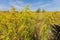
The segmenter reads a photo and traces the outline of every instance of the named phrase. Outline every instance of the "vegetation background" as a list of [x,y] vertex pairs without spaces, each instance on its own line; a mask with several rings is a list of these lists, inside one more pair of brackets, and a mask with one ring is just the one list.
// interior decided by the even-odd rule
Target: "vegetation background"
[[[60,26],[60,12],[56,11],[55,12],[49,12],[44,10],[43,11],[40,11],[39,7],[34,13],[33,11],[29,10],[29,7],[27,6],[24,9],[21,9],[21,11],[16,11],[16,9],[12,6],[11,10],[8,11],[0,11],[0,40],[59,40],[59,36],[60,35],[59,33],[58,30],[55,29],[59,29],[57,27],[59,27]],[[60,29],[59,30],[60,30]]]

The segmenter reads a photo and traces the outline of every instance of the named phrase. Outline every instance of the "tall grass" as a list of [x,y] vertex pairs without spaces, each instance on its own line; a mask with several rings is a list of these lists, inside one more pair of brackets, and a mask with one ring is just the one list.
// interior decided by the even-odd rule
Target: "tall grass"
[[[4,13],[6,12],[1,13],[0,16],[0,40],[48,40],[49,36],[50,37],[49,33],[51,30],[51,25],[54,25],[54,23],[57,24],[59,24],[59,20],[57,20],[55,16],[52,15],[53,12],[47,12],[43,11],[45,12],[41,12],[38,14],[37,12],[33,12],[31,11],[27,8],[26,8],[19,12],[15,11],[15,9],[13,6],[12,9],[8,12]],[[56,17],[59,19],[58,17],[60,16]],[[51,34],[53,34],[52,32]],[[41,13],[43,14],[40,14]],[[57,15],[57,14],[56,13],[56,15]]]

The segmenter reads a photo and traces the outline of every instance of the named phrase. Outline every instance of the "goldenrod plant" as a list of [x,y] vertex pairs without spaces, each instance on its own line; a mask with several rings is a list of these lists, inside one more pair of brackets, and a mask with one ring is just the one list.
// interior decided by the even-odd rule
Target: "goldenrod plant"
[[[59,15],[60,15],[60,12],[48,12],[44,10],[39,12],[39,10],[37,10],[37,13],[30,10],[29,10],[28,6],[21,10],[21,11],[16,11],[16,9],[12,6],[11,10],[8,11],[7,12],[5,12],[4,11],[0,13],[0,40],[50,40],[51,39],[51,40],[56,40],[54,38],[56,38],[56,36],[54,36],[54,33],[57,33],[57,30],[56,30],[57,28],[54,29],[54,27],[56,27],[55,25],[60,25],[60,16]],[[54,33],[52,32],[52,29],[53,29]],[[51,25],[53,25],[52,27]],[[39,13],[39,14],[36,14]],[[54,25],[54,24],[56,24]],[[53,34],[53,35],[52,34]],[[51,35],[52,35],[52,36]]]

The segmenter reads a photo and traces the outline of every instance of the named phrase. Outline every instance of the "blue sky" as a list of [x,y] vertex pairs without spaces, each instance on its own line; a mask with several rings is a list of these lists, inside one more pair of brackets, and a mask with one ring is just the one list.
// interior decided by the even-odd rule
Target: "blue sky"
[[47,10],[48,11],[60,11],[60,0],[0,0],[0,10],[9,10],[10,9],[12,5],[18,10],[22,9],[23,8],[28,4],[30,5],[30,9],[33,10],[39,9],[38,8]]

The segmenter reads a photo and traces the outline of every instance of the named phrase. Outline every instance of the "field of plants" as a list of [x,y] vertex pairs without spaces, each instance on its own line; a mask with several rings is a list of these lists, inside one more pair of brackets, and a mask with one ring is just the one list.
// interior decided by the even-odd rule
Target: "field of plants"
[[45,11],[46,10],[40,11],[38,10],[34,12],[28,9],[28,7],[25,8],[20,11],[15,11],[15,8],[13,7],[12,6],[11,10],[7,11],[0,11],[0,40],[59,40],[60,34],[60,12],[56,11],[55,12],[51,12]]

